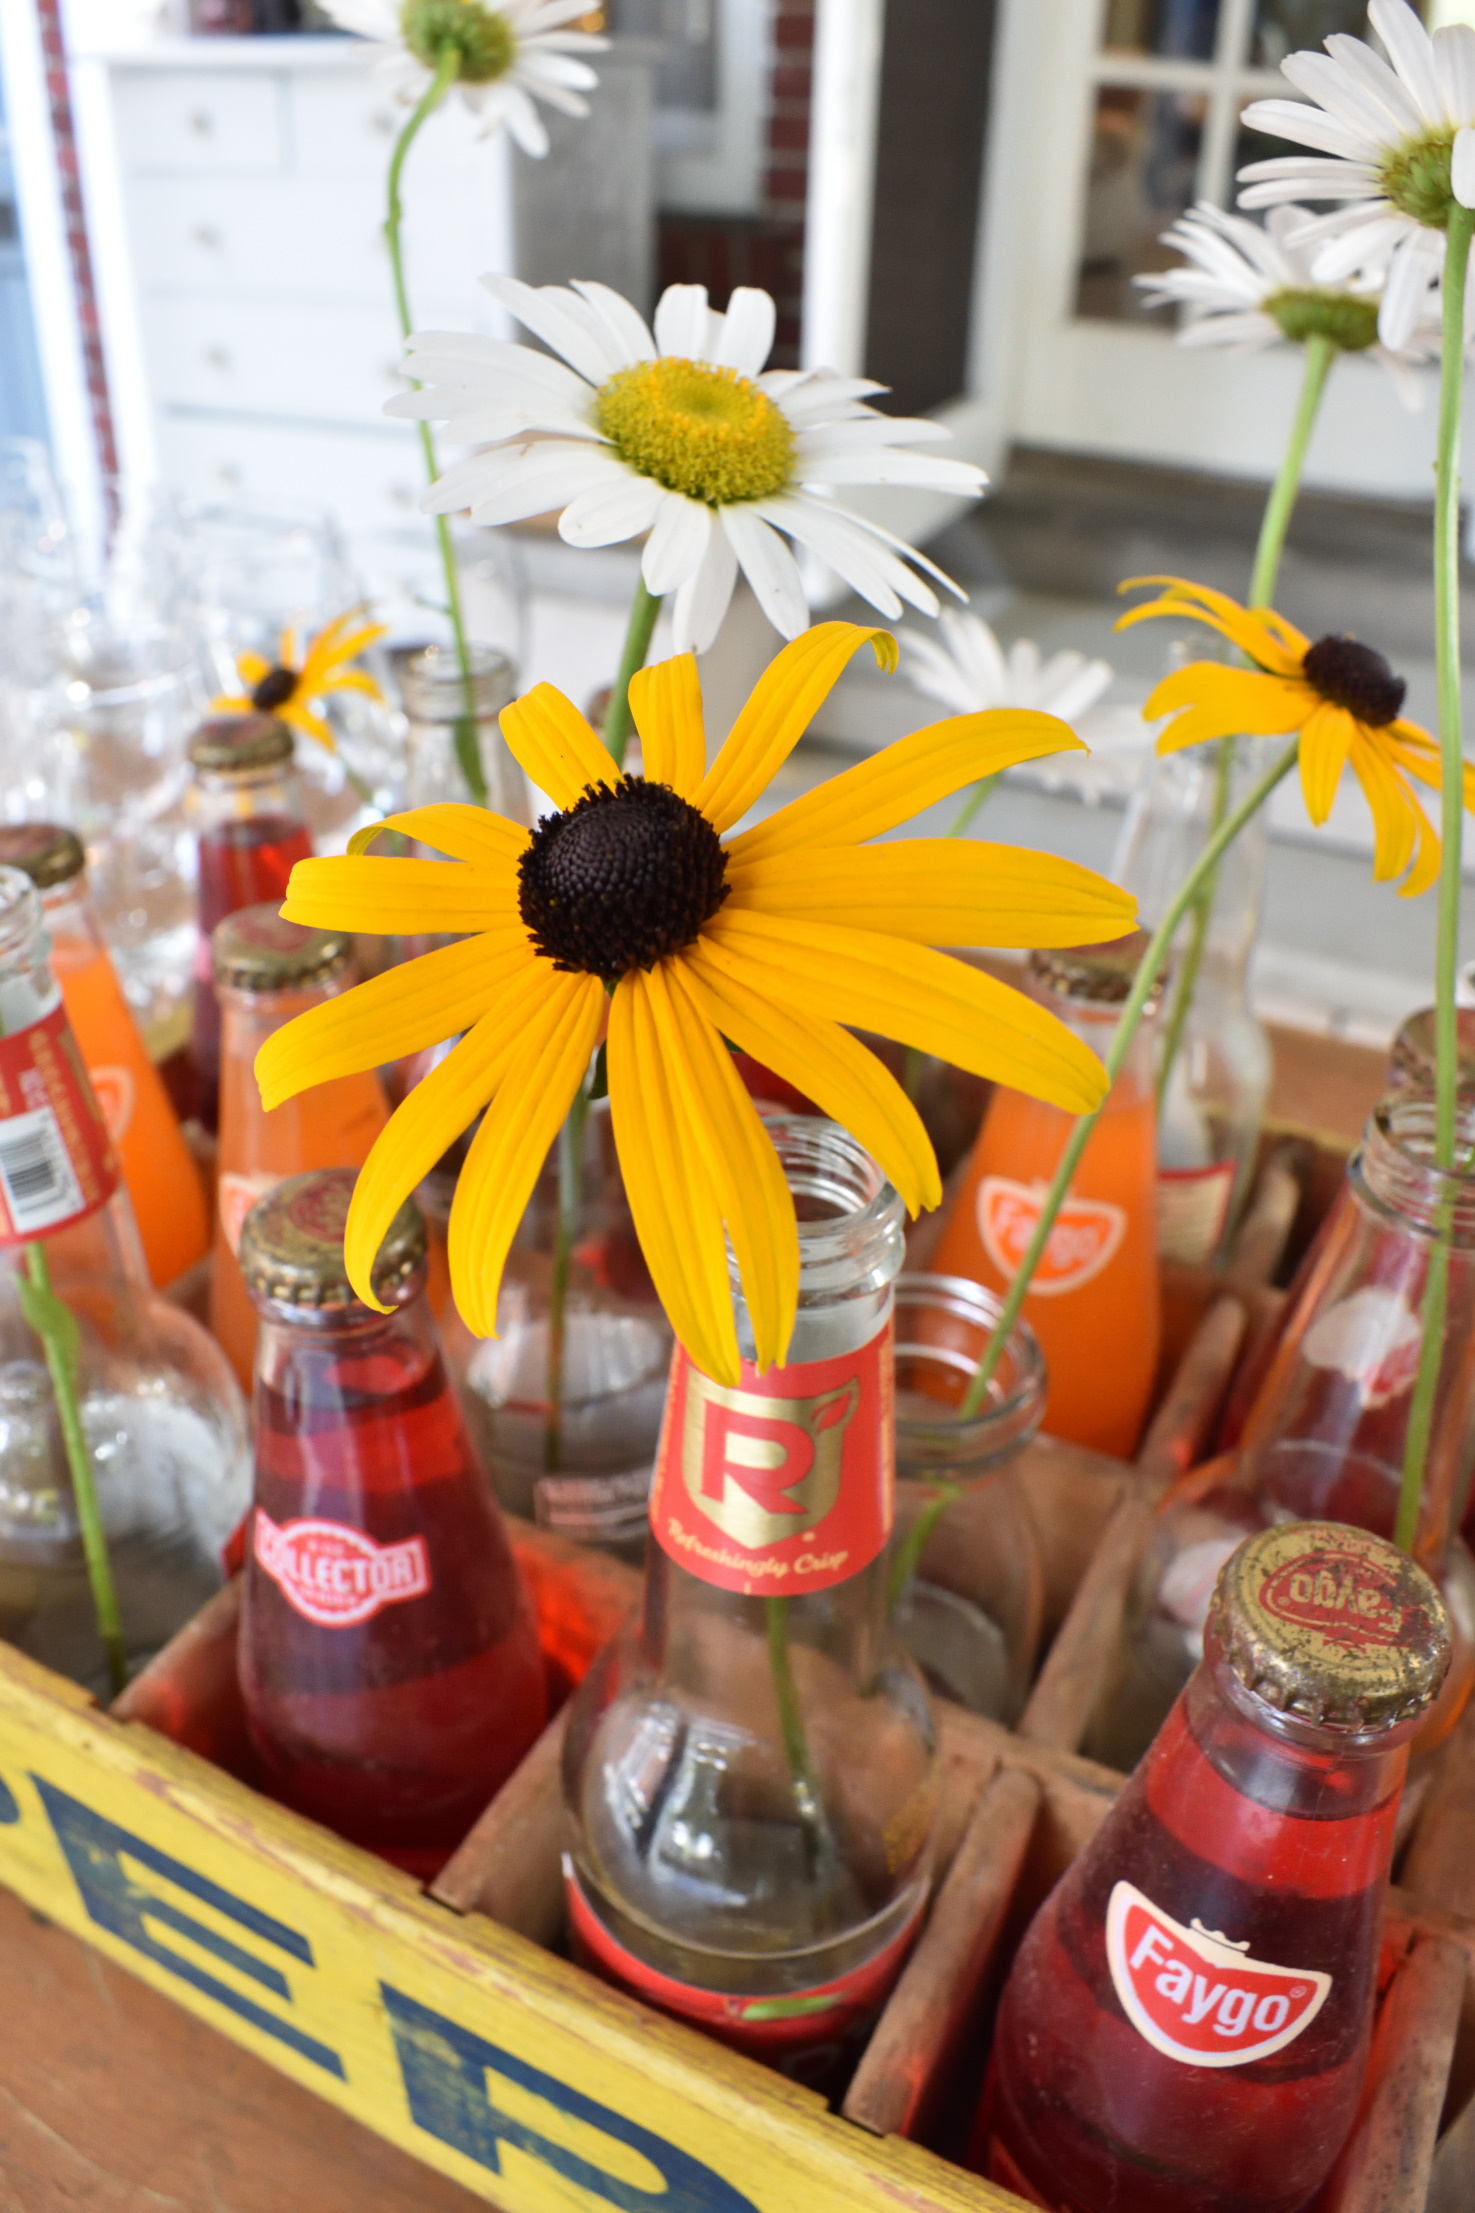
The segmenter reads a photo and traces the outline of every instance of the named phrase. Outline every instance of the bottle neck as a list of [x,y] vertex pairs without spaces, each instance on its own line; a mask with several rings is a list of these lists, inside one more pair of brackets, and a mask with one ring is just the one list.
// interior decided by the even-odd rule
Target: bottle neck
[[[1082,1000],[1034,985],[1035,996],[1104,1062],[1111,1048],[1122,1011],[1121,1003]],[[1155,1008],[1144,1015],[1129,1046],[1111,1094],[1111,1103],[1117,1106],[1134,1103],[1152,1094],[1154,1055],[1158,1017]]]
[[[422,731],[439,730],[449,733],[467,711],[467,685],[455,650],[434,645],[410,657],[400,674],[402,705],[411,724]],[[515,671],[508,657],[491,647],[473,645],[469,650],[470,676],[470,710],[478,722],[493,727],[501,710],[512,702],[516,686]]]
[[[1213,828],[1239,805],[1267,766],[1264,740],[1233,740],[1233,758],[1226,775],[1219,746],[1202,746],[1156,759],[1146,785],[1129,808],[1112,869],[1113,878],[1137,896],[1142,926],[1155,930]],[[1268,810],[1261,806],[1221,858],[1200,974],[1209,988],[1235,999],[1245,997],[1249,960],[1258,932],[1268,861]],[[1174,954],[1180,960],[1193,925],[1189,916],[1175,937]]]
[[255,772],[196,770],[189,805],[200,835],[228,834],[233,825],[280,821],[297,828],[303,821],[300,780],[292,762],[283,762]]
[[43,891],[41,895],[46,934],[50,943],[53,968],[61,973],[88,965],[96,958],[106,957],[104,943],[92,906],[84,874]]
[[1475,1099],[1461,1105],[1457,1135],[1457,1167],[1445,1171],[1435,1165],[1435,1107],[1430,1089],[1410,1086],[1381,1101],[1365,1129],[1362,1146],[1349,1164],[1348,1179],[1361,1204],[1393,1226],[1422,1241],[1445,1240],[1460,1250],[1475,1250]]

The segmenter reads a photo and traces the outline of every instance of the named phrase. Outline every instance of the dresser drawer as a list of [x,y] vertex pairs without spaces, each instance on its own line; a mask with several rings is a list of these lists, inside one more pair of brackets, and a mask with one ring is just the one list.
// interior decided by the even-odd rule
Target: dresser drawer
[[352,300],[383,309],[391,299],[391,272],[377,200],[364,181],[286,176],[250,181],[211,177],[191,180],[187,189],[171,178],[135,177],[128,193],[137,280],[144,293],[290,296]]
[[402,349],[388,296],[380,307],[325,303],[178,301],[155,297],[144,302],[144,333],[156,397],[162,406],[198,407],[337,423],[379,423],[385,401],[404,385],[398,369]]
[[119,154],[125,172],[166,175],[229,173],[241,176],[265,176],[281,171],[285,161],[284,80],[267,70],[197,71],[122,69],[115,76]]
[[207,505],[227,502],[267,513],[330,513],[347,532],[423,526],[428,551],[433,548],[432,523],[418,511],[426,481],[418,441],[409,426],[386,426],[382,432],[314,430],[165,414],[158,427],[160,461],[166,481],[185,499]]

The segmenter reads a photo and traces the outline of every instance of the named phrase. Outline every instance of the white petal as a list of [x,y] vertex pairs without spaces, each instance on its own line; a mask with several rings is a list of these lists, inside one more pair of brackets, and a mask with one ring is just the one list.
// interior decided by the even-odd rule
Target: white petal
[[482,278],[482,284],[532,332],[596,387],[604,383],[623,363],[599,316],[576,294],[559,286],[536,288],[514,277],[488,274]]
[[1374,158],[1398,135],[1382,103],[1350,73],[1343,70],[1328,54],[1299,51],[1282,62],[1282,73],[1297,89],[1315,101],[1358,142],[1364,158]]
[[[576,19],[589,12],[586,0],[502,0],[503,11],[510,17],[521,38],[525,41]],[[598,42],[603,48],[608,42],[602,39]]]
[[1245,128],[1270,135],[1283,137],[1328,154],[1363,160],[1367,157],[1367,141],[1362,133],[1352,131],[1314,106],[1270,97],[1253,102],[1243,111],[1241,122]]
[[500,113],[480,135],[489,136],[498,123],[504,124],[510,135],[524,152],[533,158],[544,159],[550,146],[546,129],[531,98],[515,83],[509,82],[492,89],[500,99]]
[[998,703],[992,696],[978,697],[964,672],[945,649],[934,640],[914,630],[906,629],[898,635],[906,674],[915,688],[959,714],[978,712]]
[[947,608],[941,618],[941,627],[953,656],[972,684],[978,709],[1007,703],[1008,668],[994,629],[984,619],[969,612]]
[[827,371],[801,373],[798,380],[783,390],[771,389],[766,375],[760,387],[768,391],[788,420],[797,428],[825,418],[850,419],[858,415],[871,416],[876,412],[862,404],[868,395],[884,392],[887,388],[863,378],[844,378]]
[[661,497],[643,557],[642,572],[647,589],[657,596],[667,596],[697,574],[708,552],[713,526],[712,511],[701,503],[657,487]]
[[724,507],[720,513],[721,526],[766,616],[784,638],[793,639],[809,626],[809,608],[796,562],[777,532],[746,504]]
[[796,448],[801,454],[851,450],[894,444],[898,446],[949,442],[953,434],[945,424],[925,418],[894,418],[868,412],[862,417],[849,419],[839,424],[825,423],[797,428]]
[[[529,89],[541,93],[548,87],[584,92],[596,88],[599,80],[595,71],[574,57],[547,46],[525,47],[519,56],[516,71],[517,77],[527,82]],[[576,112],[587,113],[587,103],[582,103]]]
[[561,508],[581,492],[617,473],[623,475],[623,464],[605,459],[605,449],[546,441],[536,445],[475,456],[444,474],[422,504],[430,512],[450,512],[469,506],[476,520],[490,524],[517,520]]
[[1426,372],[1422,372],[1406,358],[1378,344],[1370,350],[1374,358],[1379,361],[1391,381],[1401,405],[1411,414],[1421,412],[1424,402]]
[[877,451],[831,452],[822,456],[796,456],[796,471],[802,483],[820,485],[902,485],[927,488],[967,496],[977,496],[987,486],[987,473],[974,465],[948,458],[888,447]]
[[626,366],[655,358],[657,349],[653,336],[643,317],[633,305],[610,286],[591,280],[574,280],[574,288],[594,311],[609,331],[612,342],[624,357],[621,365]]
[[691,359],[704,359],[710,320],[706,287],[698,285],[673,285],[665,290],[657,306],[654,319],[654,334],[661,354]]
[[737,559],[724,531],[712,530],[707,554],[699,571],[677,590],[673,608],[673,653],[691,652],[702,653],[708,650],[718,633],[729,606],[737,574]]
[[1475,128],[1467,125],[1457,131],[1453,144],[1451,181],[1454,197],[1465,208],[1475,207]]
[[559,534],[570,545],[589,549],[621,542],[651,527],[662,496],[660,486],[621,467],[618,475],[578,493],[560,517]]
[[1054,656],[1042,671],[1036,694],[1036,708],[1070,722],[1091,709],[1110,686],[1114,673],[1111,665],[1102,659],[1089,659],[1076,652],[1063,652]]
[[937,613],[937,599],[883,543],[863,520],[833,505],[791,496],[760,503],[766,518],[810,549],[858,593],[891,620],[900,615],[903,599],[929,614]]
[[[1420,232],[1405,239],[1395,251],[1389,267],[1378,318],[1379,337],[1386,346],[1396,349],[1406,344],[1417,326],[1425,302],[1431,275],[1442,259],[1444,247],[1443,235]],[[1426,241],[1435,240],[1432,254]]]
[[1385,60],[1363,40],[1346,33],[1333,33],[1324,41],[1326,50],[1341,66],[1344,72],[1358,81],[1384,109],[1395,132],[1401,136],[1421,135],[1424,125],[1420,114],[1404,85]]
[[1444,121],[1443,103],[1429,35],[1405,0],[1369,0],[1369,20],[1387,48],[1391,61],[1425,123],[1435,127]]
[[473,333],[415,332],[407,342],[406,368],[422,383],[455,385],[484,390],[488,394],[527,387],[549,393],[570,404],[588,403],[592,386],[561,360],[525,346]]
[[719,365],[733,368],[748,377],[755,378],[762,372],[772,348],[776,326],[776,308],[772,297],[762,289],[739,286],[731,294],[713,360]]
[[1198,350],[1220,346],[1256,350],[1278,343],[1284,337],[1278,325],[1268,316],[1258,311],[1212,313],[1183,325],[1176,334],[1176,343],[1181,347]]

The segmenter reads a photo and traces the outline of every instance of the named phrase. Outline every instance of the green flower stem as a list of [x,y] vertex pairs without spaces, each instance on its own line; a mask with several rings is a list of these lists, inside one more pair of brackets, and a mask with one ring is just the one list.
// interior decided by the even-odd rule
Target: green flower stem
[[939,1484],[919,1513],[893,1556],[888,1576],[887,1609],[888,1618],[894,1615],[907,1587],[913,1578],[937,1524],[950,1506],[963,1496],[962,1486],[944,1482]]
[[961,837],[969,828],[973,820],[989,798],[1000,780],[1003,771],[999,771],[980,780],[971,790],[960,807],[947,833],[948,837]]
[[[440,104],[459,72],[460,52],[449,44],[442,51],[434,76],[396,141],[388,171],[385,235],[391,262],[396,305],[402,336],[408,342],[413,327],[404,269],[401,233],[403,213],[400,186],[404,161],[423,123]],[[434,518],[466,711],[454,725],[454,743],[460,768],[474,803],[486,806],[490,796],[480,756],[479,731],[473,703],[473,678],[454,546],[448,518],[442,513]],[[429,484],[434,485],[440,472],[431,426],[424,421],[417,426]]]
[[22,1287],[25,1318],[42,1343],[50,1375],[80,1527],[85,1562],[112,1695],[116,1697],[126,1685],[127,1670],[121,1617],[95,1488],[90,1452],[83,1426],[78,1393],[78,1334],[75,1320],[53,1289],[45,1248],[38,1240],[26,1246],[27,1283]]
[[[1338,348],[1331,338],[1317,332],[1305,340],[1302,385],[1285,452],[1263,513],[1249,588],[1249,606],[1257,608],[1273,605],[1280,561],[1299,490],[1308,447]],[[1175,987],[1160,1058],[1156,1094],[1160,1111],[1197,987],[1217,893],[1217,869],[1206,880],[1194,904],[1189,939]],[[1209,824],[1210,836],[1219,829],[1227,812],[1236,740],[1229,736],[1220,740]]]
[[[1104,1061],[1108,1094],[1122,1068],[1179,923],[1228,846],[1296,765],[1300,741],[1296,738],[1262,776],[1236,810],[1213,833],[1180,886],[1141,959]],[[1045,1197],[1039,1219],[1021,1263],[1012,1280],[979,1367],[959,1410],[959,1420],[969,1420],[977,1415],[1077,1167],[1102,1109],[1077,1119]]]
[[[1464,799],[1459,622],[1459,447],[1464,369],[1464,307],[1475,212],[1453,204],[1449,215],[1443,289],[1443,330],[1435,498],[1434,568],[1437,684],[1442,767],[1441,846],[1435,973],[1435,1166],[1449,1173],[1456,1165],[1457,1105],[1456,980]],[[1444,1345],[1450,1247],[1447,1222],[1431,1246],[1424,1293],[1420,1361],[1410,1408],[1395,1535],[1399,1547],[1412,1551],[1418,1526],[1425,1464]]]
[[582,1203],[582,1151],[590,1106],[591,1078],[584,1079],[558,1135],[557,1200],[549,1300],[549,1335],[547,1369],[548,1412],[545,1439],[545,1463],[550,1472],[559,1469],[562,1459],[562,1412],[566,1341],[566,1304],[574,1242]]
[[645,664],[661,600],[647,589],[642,575],[638,580],[629,618],[626,635],[604,722],[603,740],[617,766],[622,766],[632,724],[628,693],[631,679]]
[[834,1853],[808,1745],[797,1688],[793,1678],[788,1633],[789,1600],[782,1597],[767,1597],[765,1604],[770,1668],[779,1715],[780,1729],[811,1875],[817,1872]]

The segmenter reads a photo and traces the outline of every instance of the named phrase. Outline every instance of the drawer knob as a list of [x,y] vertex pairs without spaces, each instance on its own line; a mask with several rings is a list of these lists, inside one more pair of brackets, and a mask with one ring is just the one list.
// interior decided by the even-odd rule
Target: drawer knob
[[218,345],[210,345],[203,350],[203,358],[207,366],[218,371],[228,371],[232,366],[232,356],[225,347]]
[[208,224],[196,227],[192,235],[194,243],[203,250],[210,252],[218,251],[222,243],[219,232]]
[[386,137],[395,135],[397,128],[396,118],[390,111],[381,109],[376,111],[369,117],[369,128],[378,135]]
[[188,127],[198,136],[208,138],[214,134],[214,120],[208,110],[193,110],[188,117]]

